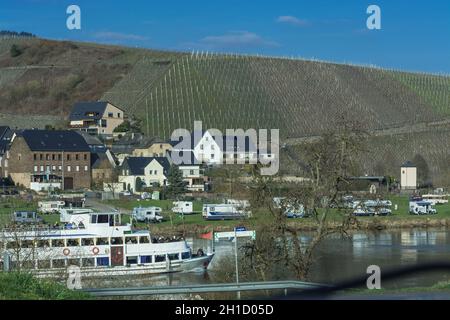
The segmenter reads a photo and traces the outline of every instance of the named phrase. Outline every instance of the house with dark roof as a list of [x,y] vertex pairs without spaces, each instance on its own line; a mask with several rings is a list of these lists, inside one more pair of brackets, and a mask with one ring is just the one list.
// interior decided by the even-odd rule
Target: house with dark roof
[[167,183],[168,173],[170,168],[170,164],[167,158],[163,157],[130,157],[125,159],[120,168],[118,180],[125,185],[125,189],[134,192],[139,192],[142,188],[149,187],[153,185],[165,186]]
[[402,190],[412,190],[412,191],[416,190],[418,185],[417,180],[417,167],[410,161],[406,161],[401,165],[400,184]]
[[88,132],[89,134],[111,136],[113,133],[114,129],[124,122],[125,115],[123,110],[109,102],[105,101],[100,101],[96,102],[79,102],[74,105],[69,116],[70,126],[71,129]]
[[177,152],[171,151],[166,154],[170,163],[178,166],[182,173],[183,179],[186,183],[186,190],[194,192],[205,192],[205,186],[208,181],[208,177],[204,176],[204,170],[203,166],[195,157],[194,153],[191,151]]
[[173,146],[172,151],[178,152],[187,151],[191,151],[199,162],[211,165],[218,165],[226,163],[247,163],[251,161],[257,161],[258,151],[256,145],[249,136],[243,135],[229,136],[223,135],[217,138],[211,131],[207,131],[203,132],[193,132],[190,137],[190,141],[183,141],[182,139],[177,143],[172,142]]
[[172,149],[172,144],[158,137],[154,137],[142,140],[140,144],[136,146],[132,153],[132,156],[137,157],[165,157],[167,153]]
[[2,162],[3,172],[4,177],[10,177],[14,183],[36,191],[47,190],[49,189],[78,190],[90,188],[91,182],[91,152],[89,147],[84,138],[75,131],[65,130],[24,130],[19,132],[14,136]]

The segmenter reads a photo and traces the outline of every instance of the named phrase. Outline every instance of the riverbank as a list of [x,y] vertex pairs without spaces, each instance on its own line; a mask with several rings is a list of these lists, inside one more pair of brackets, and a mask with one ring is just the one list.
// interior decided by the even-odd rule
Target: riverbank
[[[170,209],[172,204],[171,201],[164,200],[160,201],[155,200],[147,201],[142,201],[116,200],[114,201],[108,201],[107,204],[122,210],[130,211],[133,207],[158,206],[163,209],[163,215],[165,219],[164,223],[147,225],[142,223],[137,225],[138,228],[150,228],[153,233],[158,235],[165,236],[176,234],[181,234],[193,236],[214,231],[214,232],[231,231],[237,226],[244,226],[250,229],[255,229],[260,224],[264,222],[267,218],[262,209],[253,210],[253,218],[247,220],[231,221],[210,221],[204,220],[200,212],[202,207],[202,202],[194,202],[194,210],[196,214],[182,216],[172,213]],[[393,208],[397,207],[391,216],[383,217],[357,217],[354,224],[349,227],[349,231],[368,231],[398,229],[433,228],[450,227],[450,204],[436,206],[439,214],[427,216],[418,216],[409,214],[409,201],[408,197],[402,196],[393,196],[388,198],[393,202]],[[317,228],[317,224],[310,218],[292,219],[288,221],[289,225],[299,231],[313,231]],[[331,210],[328,222],[331,228],[340,228],[342,221],[342,215],[336,210]]]

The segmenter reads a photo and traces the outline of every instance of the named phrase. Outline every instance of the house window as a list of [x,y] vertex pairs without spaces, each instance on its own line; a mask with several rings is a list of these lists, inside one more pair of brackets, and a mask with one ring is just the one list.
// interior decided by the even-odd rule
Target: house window
[[75,157],[76,159],[77,162],[79,159],[79,155],[77,153]]
[[52,171],[56,171],[56,166],[54,164],[52,167]]
[[210,158],[213,159],[214,159],[215,155],[216,154],[211,154]]
[[67,154],[67,161],[70,161],[71,159],[71,155],[69,154]]
[[40,160],[43,160],[43,154],[40,154]]
[[46,159],[47,161],[50,160],[50,155],[48,154],[46,154]]
[[40,172],[44,172],[44,166],[41,165],[40,168]]
[[47,165],[46,168],[46,172],[50,172],[50,165]]
[[154,175],[157,175],[158,174],[156,169],[154,172]]
[[84,154],[84,160],[87,160],[87,154]]
[[56,158],[55,154],[52,154],[52,160],[54,161]]
[[200,146],[200,150],[204,150],[204,145],[202,143]]
[[34,172],[38,172],[38,166],[34,166]]
[[76,172],[79,172],[80,170],[80,168],[77,164],[76,168]]
[[69,164],[67,167],[67,171],[70,172],[71,172],[71,167]]
[[21,159],[21,154],[19,152],[18,157],[19,162]]
[[149,175],[152,175],[153,174],[153,170],[149,170]]
[[108,112],[108,117],[111,118],[113,118],[113,114],[111,111],[109,114]]
[[62,166],[58,166],[58,170],[61,171],[62,171]]
[[194,175],[194,170],[190,170],[190,175]]
[[120,118],[121,118],[121,113],[117,113],[117,117]]
[[35,154],[33,156],[35,162],[37,159],[37,155]]
[[88,169],[88,166],[85,166],[84,168],[84,172],[85,170],[87,173]]
[[58,160],[61,161],[62,159],[62,155],[60,154],[58,154]]

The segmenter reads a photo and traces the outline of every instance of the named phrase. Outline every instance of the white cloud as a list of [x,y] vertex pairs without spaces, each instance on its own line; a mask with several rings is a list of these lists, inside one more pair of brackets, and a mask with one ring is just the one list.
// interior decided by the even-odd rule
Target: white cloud
[[279,23],[284,23],[296,26],[304,26],[308,25],[308,21],[303,19],[300,19],[296,17],[292,16],[279,16],[276,21]]
[[215,36],[209,36],[205,37],[199,41],[199,44],[204,45],[211,47],[229,48],[232,47],[271,47],[280,46],[277,42],[266,39],[254,33],[246,31],[233,31],[223,35]]
[[114,41],[143,41],[148,40],[148,37],[138,35],[134,34],[130,34],[114,32],[96,32],[94,35],[95,38],[103,40]]

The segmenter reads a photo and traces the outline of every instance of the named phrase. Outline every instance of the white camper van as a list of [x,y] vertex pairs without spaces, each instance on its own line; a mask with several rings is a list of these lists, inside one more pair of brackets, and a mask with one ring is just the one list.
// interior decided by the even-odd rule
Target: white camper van
[[194,213],[193,210],[193,202],[185,201],[175,201],[174,203],[173,201],[173,206],[172,211],[175,213],[186,215],[190,215]]
[[38,204],[38,210],[39,212],[48,214],[53,213],[57,213],[62,209],[65,207],[65,201],[39,201]]
[[432,203],[427,201],[412,201],[414,202],[410,202],[409,207],[410,214],[421,215],[426,215],[437,214],[437,210],[434,208]]
[[134,208],[133,211],[132,215],[134,219],[135,219],[139,222],[153,222],[158,223],[163,221],[163,218],[161,214],[162,210],[160,207],[148,207],[144,208],[140,207],[138,208]]

